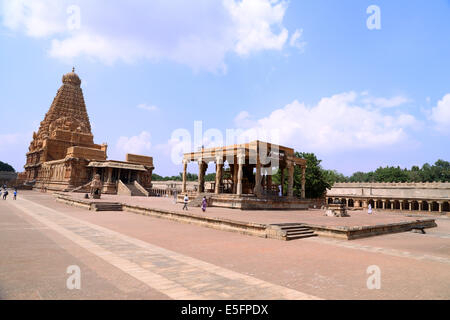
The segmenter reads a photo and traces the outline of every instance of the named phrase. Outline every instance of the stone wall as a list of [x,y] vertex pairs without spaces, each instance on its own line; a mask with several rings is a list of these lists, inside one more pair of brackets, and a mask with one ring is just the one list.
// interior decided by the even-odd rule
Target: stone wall
[[450,182],[434,182],[432,183],[335,183],[331,189],[327,191],[327,197],[336,196],[336,197],[343,196],[377,197],[398,198],[420,199],[424,198],[431,199],[449,199],[450,195]]

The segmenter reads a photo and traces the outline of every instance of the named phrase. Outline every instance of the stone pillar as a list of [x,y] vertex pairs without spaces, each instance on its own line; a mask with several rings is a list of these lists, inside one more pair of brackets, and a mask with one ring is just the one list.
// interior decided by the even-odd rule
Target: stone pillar
[[374,200],[374,204],[373,209],[377,209],[377,204],[378,204],[377,200]]
[[236,190],[237,195],[242,195],[242,187],[243,171],[243,167],[245,160],[245,156],[239,156],[238,159],[238,165],[237,184],[237,192]]
[[223,159],[222,157],[221,157],[217,157],[216,160],[216,170],[215,189],[215,194],[219,194],[220,192],[220,187],[222,180]]
[[412,211],[413,201],[410,201],[408,200],[409,211]]
[[354,207],[360,207],[360,200],[355,200],[354,203]]
[[206,163],[201,159],[199,160],[198,161],[199,167],[198,184],[199,184],[198,188],[198,192],[201,193],[205,192],[204,187],[204,175],[206,170],[205,169]]
[[403,207],[403,200],[399,200],[400,210],[401,210],[405,209]]
[[284,170],[285,168],[280,166],[279,169],[280,171],[281,169],[281,180],[280,178],[281,184],[281,192],[283,197],[284,193]]
[[306,198],[306,191],[305,187],[306,183],[306,165],[304,166],[302,166],[302,172],[301,189],[301,198],[304,199]]
[[442,208],[443,202],[438,202],[439,210],[438,208],[439,213],[442,213]]
[[111,183],[112,179],[112,170],[114,169],[110,168],[107,168],[108,172],[107,170],[107,182],[110,183]]
[[367,200],[363,200],[363,208],[368,208],[368,204]]
[[183,169],[182,180],[183,178],[182,185],[182,193],[186,193],[187,189],[187,168],[188,162],[187,160],[183,160]]
[[272,186],[272,168],[268,169],[267,168],[266,174],[267,172],[267,190],[271,190]]
[[418,211],[422,211],[423,209],[422,202],[420,199],[418,202]]
[[261,164],[259,158],[257,158],[256,168],[255,179],[255,183],[254,194],[258,196],[261,195]]
[[431,212],[432,210],[432,202],[427,202],[428,204],[428,211]]
[[287,166],[288,170],[288,197],[293,197],[294,179],[294,165],[291,161]]
[[382,209],[385,210],[386,208],[386,200],[382,200]]
[[237,192],[238,174],[239,165],[238,164],[237,157],[234,157],[233,172],[233,193],[236,194]]

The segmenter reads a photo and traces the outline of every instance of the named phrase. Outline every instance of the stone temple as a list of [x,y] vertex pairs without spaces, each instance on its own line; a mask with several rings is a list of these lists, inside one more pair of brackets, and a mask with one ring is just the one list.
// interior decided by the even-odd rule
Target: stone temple
[[151,188],[151,179],[153,168],[153,158],[148,156],[127,154],[126,161],[119,161],[107,160],[107,144],[95,144],[81,86],[81,80],[74,70],[62,77],[63,84],[58,90],[56,95],[37,132],[34,132],[26,157],[25,172],[19,174],[19,179],[36,188],[64,191],[70,191],[81,188],[90,182],[95,174],[100,174],[103,185],[103,193],[115,194],[119,190],[141,190],[144,194],[146,189]]

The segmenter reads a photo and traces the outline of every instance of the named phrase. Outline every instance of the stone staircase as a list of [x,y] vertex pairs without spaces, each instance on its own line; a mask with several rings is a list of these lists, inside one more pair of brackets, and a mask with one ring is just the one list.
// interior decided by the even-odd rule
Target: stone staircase
[[274,224],[270,226],[277,229],[281,232],[283,239],[288,241],[298,239],[312,237],[317,236],[312,229],[302,224],[298,223],[287,223],[283,224]]
[[96,202],[91,205],[92,210],[97,211],[123,211],[122,206],[122,204],[114,202]]
[[75,188],[70,189],[66,189],[65,191],[70,192],[74,192],[89,193],[90,191],[90,183],[92,182],[89,182],[85,184]]
[[131,196],[148,196],[145,194],[133,184],[126,184],[126,186],[131,192]]

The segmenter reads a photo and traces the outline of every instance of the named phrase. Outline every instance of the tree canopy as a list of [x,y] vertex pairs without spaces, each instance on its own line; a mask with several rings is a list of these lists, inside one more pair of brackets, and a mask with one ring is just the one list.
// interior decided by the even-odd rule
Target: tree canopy
[[[314,153],[303,153],[295,152],[295,156],[302,158],[307,160],[307,168],[305,174],[306,175],[305,180],[306,198],[319,198],[323,196],[328,188],[332,185],[330,176],[329,175],[331,171],[324,170],[320,164],[321,162]],[[294,196],[301,196],[301,188],[302,172],[300,167],[295,166],[294,173]],[[272,182],[277,185],[281,184],[281,171],[280,170],[272,177]],[[284,174],[285,178],[283,188],[286,195],[288,187],[288,173],[286,168]]]
[[15,170],[12,166],[7,163],[0,161],[0,171],[15,172]]
[[412,166],[411,169],[402,169],[398,166],[396,167],[392,166],[380,167],[374,171],[366,172],[356,172],[349,177],[340,177],[335,180],[335,182],[441,182],[450,181],[450,162],[442,160],[437,160],[434,165],[426,163],[420,168],[417,166]]

